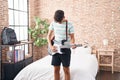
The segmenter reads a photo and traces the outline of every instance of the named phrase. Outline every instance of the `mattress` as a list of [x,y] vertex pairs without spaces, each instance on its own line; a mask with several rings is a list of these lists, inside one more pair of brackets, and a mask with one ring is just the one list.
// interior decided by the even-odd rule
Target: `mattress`
[[[74,50],[72,50],[71,57],[70,70],[71,80],[95,80],[96,75],[98,70],[98,64],[97,59],[95,55],[89,54],[91,53],[90,48],[79,47]],[[51,64],[51,62],[52,56],[49,55],[32,63],[27,66],[20,71],[14,79],[15,80],[54,80],[54,68]],[[64,80],[64,73],[61,65],[60,76],[60,80]]]

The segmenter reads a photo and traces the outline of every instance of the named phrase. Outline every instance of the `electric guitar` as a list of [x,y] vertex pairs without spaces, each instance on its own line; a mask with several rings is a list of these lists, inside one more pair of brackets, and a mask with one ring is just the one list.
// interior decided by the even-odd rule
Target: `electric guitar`
[[63,54],[61,51],[61,48],[71,48],[71,46],[82,47],[84,45],[80,44],[68,45],[62,45],[54,44],[54,46],[56,46],[57,51],[55,52],[52,51],[48,45],[48,54],[51,55],[55,55],[56,53]]

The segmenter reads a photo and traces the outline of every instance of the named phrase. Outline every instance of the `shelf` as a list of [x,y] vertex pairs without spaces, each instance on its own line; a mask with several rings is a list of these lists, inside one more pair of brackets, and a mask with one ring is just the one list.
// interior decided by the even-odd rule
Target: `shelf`
[[[22,41],[21,43],[12,45],[0,45],[1,58],[4,59],[2,61],[1,59],[2,65],[1,63],[2,67],[1,69],[3,70],[1,76],[2,74],[2,80],[13,80],[16,75],[17,75],[19,71],[29,64],[33,62],[33,43],[30,41]],[[25,54],[28,53],[28,55]],[[11,62],[8,61],[11,60]],[[1,57],[6,57],[4,58]],[[3,55],[4,52],[4,56]]]
[[98,64],[101,66],[112,66],[112,64]]
[[98,49],[98,52],[114,52],[114,49]]
[[114,53],[110,53],[106,52],[108,53],[99,53],[100,56],[112,56],[113,54]]
[[21,41],[21,43],[24,43],[27,44],[25,43],[30,44],[34,42],[30,41]]
[[2,47],[8,47],[19,46],[27,44],[33,44],[33,42],[31,41],[26,42],[28,41],[22,41],[21,43],[12,45],[0,45]]

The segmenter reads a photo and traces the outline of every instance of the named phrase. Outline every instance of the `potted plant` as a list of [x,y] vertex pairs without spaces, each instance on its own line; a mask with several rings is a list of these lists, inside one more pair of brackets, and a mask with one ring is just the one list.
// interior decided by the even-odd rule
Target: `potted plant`
[[35,26],[31,28],[28,29],[29,35],[30,33],[31,38],[33,41],[34,45],[39,47],[44,45],[48,43],[47,42],[46,36],[48,32],[48,30],[49,24],[47,20],[42,20],[41,18],[37,17],[35,17]]

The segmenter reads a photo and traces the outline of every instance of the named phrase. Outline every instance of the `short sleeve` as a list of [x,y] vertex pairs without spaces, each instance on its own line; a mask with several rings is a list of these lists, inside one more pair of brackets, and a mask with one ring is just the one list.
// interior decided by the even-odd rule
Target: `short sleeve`
[[74,32],[74,28],[72,24],[70,22],[69,25],[69,34],[75,33]]
[[52,22],[49,27],[49,30],[54,30],[53,23],[54,22]]

